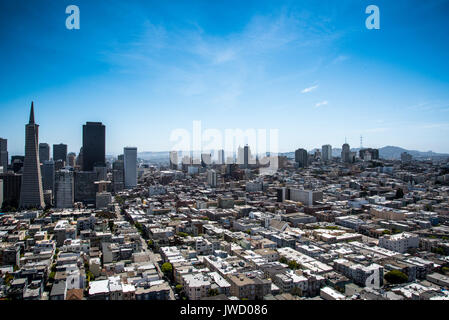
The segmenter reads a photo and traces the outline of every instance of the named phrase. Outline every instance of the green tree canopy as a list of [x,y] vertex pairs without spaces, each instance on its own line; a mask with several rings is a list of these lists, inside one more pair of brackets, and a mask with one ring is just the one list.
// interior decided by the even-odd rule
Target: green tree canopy
[[172,265],[170,265],[172,264],[167,262],[162,265],[161,269],[164,274],[171,274],[173,269]]
[[299,264],[296,261],[292,260],[288,262],[288,265],[290,269],[295,270],[299,268]]
[[402,272],[398,270],[392,270],[387,273],[386,273],[384,277],[389,283],[394,284],[400,284],[408,282],[408,276]]
[[176,285],[175,290],[177,294],[178,292],[178,294],[183,290],[183,286],[181,284],[177,284],[179,285]]
[[211,289],[208,291],[208,295],[211,296],[215,296],[219,295],[219,291],[216,289]]
[[280,257],[279,262],[284,263],[282,264],[287,264],[288,262],[288,260],[284,257]]

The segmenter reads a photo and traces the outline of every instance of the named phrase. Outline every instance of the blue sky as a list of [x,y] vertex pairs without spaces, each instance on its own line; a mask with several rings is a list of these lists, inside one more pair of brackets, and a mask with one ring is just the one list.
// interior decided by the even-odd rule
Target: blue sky
[[[171,149],[170,133],[179,127],[192,131],[192,120],[201,120],[203,128],[279,129],[280,151],[292,151],[298,147],[313,148],[327,143],[339,148],[346,138],[351,146],[358,148],[362,134],[365,146],[378,147],[393,145],[425,151],[449,152],[449,1],[334,1],[194,0],[190,1],[38,0],[0,0],[0,137],[7,138],[10,154],[24,154],[24,125],[27,121],[31,100],[35,102],[36,120],[40,125],[40,142],[69,144],[69,151],[78,152],[82,142],[82,124],[88,121],[102,121],[106,126],[108,154],[120,153],[124,146],[137,146],[140,151],[162,151]],[[67,30],[65,9],[70,3],[80,7],[80,30]],[[365,9],[370,3],[380,7],[380,30],[367,30]]]

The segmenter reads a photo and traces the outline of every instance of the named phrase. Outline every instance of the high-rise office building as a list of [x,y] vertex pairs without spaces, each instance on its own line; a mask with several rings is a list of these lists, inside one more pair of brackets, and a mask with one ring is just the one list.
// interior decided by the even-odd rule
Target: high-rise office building
[[100,122],[87,122],[83,127],[83,148],[82,157],[83,171],[92,171],[95,166],[105,166],[105,126]]
[[341,161],[344,163],[353,163],[355,160],[355,152],[351,152],[349,144],[346,143],[342,145],[341,157]]
[[64,165],[67,161],[67,145],[62,143],[60,144],[54,144],[53,147],[53,159],[55,162],[59,160],[62,160],[64,163]]
[[55,172],[55,164],[53,160],[46,160],[42,165],[42,178],[43,190],[51,190],[54,196]]
[[295,151],[295,162],[297,162],[300,167],[307,167],[308,163],[308,154],[307,150],[303,149],[300,148]]
[[7,172],[9,173],[4,173],[0,174],[0,178],[3,183],[3,207],[7,207],[18,208],[19,204],[21,190],[22,176],[21,174],[17,174],[12,172]]
[[244,147],[244,168],[248,168],[249,167],[250,153],[249,147],[250,146],[246,145]]
[[112,173],[112,188],[114,192],[118,192],[123,191],[124,187],[124,161],[122,160],[117,160],[113,162]]
[[82,202],[85,204],[95,204],[96,200],[96,193],[97,189],[95,183],[97,180],[97,173],[93,171],[74,171],[74,189],[75,187],[74,196],[74,202]]
[[56,208],[72,208],[74,201],[74,175],[72,170],[63,169],[55,172],[55,204]]
[[0,167],[3,167],[4,172],[6,173],[8,169],[8,158],[7,143],[7,139],[0,138]]
[[206,167],[210,165],[211,165],[212,160],[211,162],[211,160],[212,158],[210,153],[202,153],[201,156],[201,163],[202,167]]
[[237,162],[235,162],[239,165],[242,165],[243,167],[244,163],[244,148],[243,148],[239,146],[238,148],[237,155]]
[[332,161],[332,146],[328,144],[322,146],[322,161],[327,162]]
[[[0,178],[0,209],[2,208],[3,202],[3,196],[4,198],[3,191],[4,187],[3,189],[4,182],[3,184],[3,179]],[[4,170],[3,172],[3,168],[4,167],[0,166],[0,175],[3,174]]]
[[34,105],[32,101],[30,113],[29,122],[26,126],[25,141],[25,157],[24,161],[19,208],[44,208],[45,206],[44,202],[40,166],[38,147],[38,134],[39,126],[35,123],[34,112]]
[[169,159],[170,169],[175,170],[178,168],[178,152],[176,151],[171,151],[169,154]]
[[215,170],[208,170],[207,173],[207,180],[208,184],[212,187],[216,187],[217,185],[217,174]]
[[44,163],[46,161],[50,160],[50,148],[49,144],[45,143],[39,143],[39,157],[40,163]]
[[70,152],[69,154],[68,152],[67,159],[67,165],[73,168],[75,167],[76,163],[76,154],[74,152]]
[[133,188],[137,186],[137,148],[135,147],[125,147],[124,150],[124,182],[125,188]]
[[225,164],[225,153],[223,149],[219,150],[218,151],[218,162],[216,163],[221,164]]
[[80,151],[77,157],[76,161],[76,165],[80,167],[81,168],[83,168],[83,149],[81,146]]

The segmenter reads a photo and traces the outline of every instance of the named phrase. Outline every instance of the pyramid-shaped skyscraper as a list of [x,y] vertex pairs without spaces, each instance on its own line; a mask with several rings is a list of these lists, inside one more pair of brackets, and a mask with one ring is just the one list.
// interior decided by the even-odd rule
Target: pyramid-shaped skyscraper
[[38,145],[39,147],[38,136],[38,132],[39,126],[35,123],[34,112],[34,105],[32,101],[29,122],[26,126],[25,135],[25,156],[23,168],[22,182],[21,186],[20,203],[19,207],[23,209],[26,208],[35,208],[39,209],[45,207],[44,201],[40,167]]

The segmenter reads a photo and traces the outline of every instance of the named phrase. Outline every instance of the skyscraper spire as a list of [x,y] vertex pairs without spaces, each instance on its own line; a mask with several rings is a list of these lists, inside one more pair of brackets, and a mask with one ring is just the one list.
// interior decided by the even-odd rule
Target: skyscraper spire
[[33,124],[35,123],[34,116],[34,103],[32,100],[31,107],[29,120],[29,124]]

